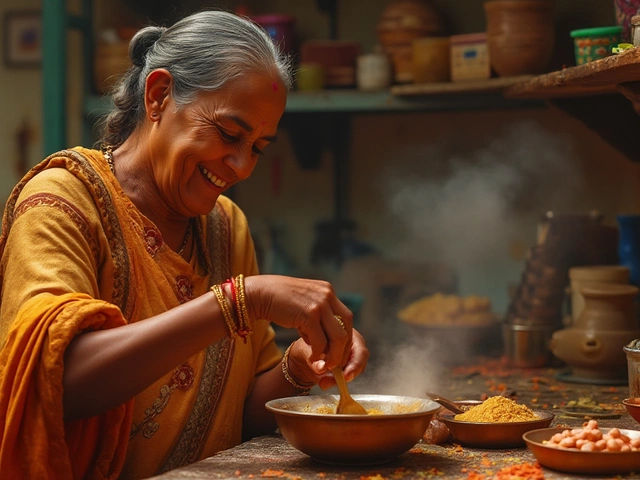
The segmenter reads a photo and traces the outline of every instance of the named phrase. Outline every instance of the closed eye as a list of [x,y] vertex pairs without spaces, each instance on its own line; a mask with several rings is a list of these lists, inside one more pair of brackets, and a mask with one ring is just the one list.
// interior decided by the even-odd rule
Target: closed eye
[[228,142],[229,143],[235,143],[239,142],[240,138],[240,136],[235,136],[231,135],[218,126],[217,129],[224,141]]

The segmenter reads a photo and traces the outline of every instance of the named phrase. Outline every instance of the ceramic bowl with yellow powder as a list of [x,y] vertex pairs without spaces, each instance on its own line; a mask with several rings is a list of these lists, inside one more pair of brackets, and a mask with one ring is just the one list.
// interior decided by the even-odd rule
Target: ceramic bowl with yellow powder
[[544,411],[535,411],[524,405],[519,404],[508,398],[500,396],[494,396],[458,415],[448,414],[442,414],[438,416],[448,427],[453,441],[464,446],[483,448],[511,448],[524,446],[523,434],[531,430],[549,427],[554,417],[552,413]]

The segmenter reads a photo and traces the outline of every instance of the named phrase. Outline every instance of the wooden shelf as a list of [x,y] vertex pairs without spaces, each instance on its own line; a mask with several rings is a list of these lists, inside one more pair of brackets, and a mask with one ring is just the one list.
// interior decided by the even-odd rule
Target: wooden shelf
[[545,99],[608,94],[620,91],[619,85],[634,82],[640,81],[640,48],[632,48],[606,58],[578,66],[568,68],[535,77],[527,81],[519,83],[505,90],[505,96],[509,98],[532,99]]
[[541,75],[507,88],[504,92],[505,98],[516,99],[535,99],[544,100],[579,120],[613,146],[633,161],[640,161],[640,156],[634,136],[627,133],[640,130],[640,48],[633,48],[600,60]]
[[[420,112],[455,110],[459,111],[504,108],[520,108],[540,106],[540,102],[517,99],[505,99],[501,91],[507,83],[495,81],[488,89],[486,85],[481,88],[476,83],[468,83],[463,87],[452,83],[430,85],[429,91],[407,93],[403,93],[403,89],[415,86],[411,85],[394,87],[390,90],[375,92],[364,92],[354,89],[326,90],[307,92],[292,91],[287,98],[286,113],[374,113],[422,111]],[[111,108],[109,98],[93,94],[85,99],[84,112],[89,118],[94,118]]]

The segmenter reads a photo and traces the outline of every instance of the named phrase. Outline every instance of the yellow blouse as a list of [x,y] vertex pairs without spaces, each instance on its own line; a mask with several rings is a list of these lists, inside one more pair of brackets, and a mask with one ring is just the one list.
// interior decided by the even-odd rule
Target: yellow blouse
[[85,330],[111,328],[152,317],[207,292],[212,284],[221,282],[232,275],[257,273],[256,256],[245,216],[231,200],[221,196],[213,212],[197,219],[195,254],[189,263],[163,243],[159,229],[135,207],[120,187],[99,151],[77,148],[53,154],[33,169],[15,188],[7,204],[0,241],[0,343],[0,424],[3,437],[0,449],[0,471],[9,478],[143,478],[193,462],[241,442],[243,405],[256,375],[275,366],[282,358],[268,321],[257,321],[248,342],[224,338],[177,367],[129,402],[99,416],[79,421],[64,422],[62,410],[62,379],[64,350],[74,336]]

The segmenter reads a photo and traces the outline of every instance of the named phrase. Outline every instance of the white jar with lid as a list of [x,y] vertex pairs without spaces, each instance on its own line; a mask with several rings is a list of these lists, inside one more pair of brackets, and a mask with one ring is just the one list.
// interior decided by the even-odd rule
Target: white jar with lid
[[366,91],[370,91],[381,90],[389,87],[391,83],[391,63],[387,55],[380,46],[375,46],[373,53],[361,55],[357,57],[357,63],[356,76],[358,89]]

